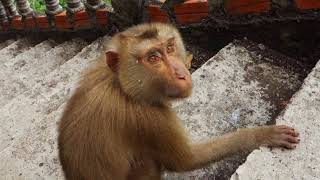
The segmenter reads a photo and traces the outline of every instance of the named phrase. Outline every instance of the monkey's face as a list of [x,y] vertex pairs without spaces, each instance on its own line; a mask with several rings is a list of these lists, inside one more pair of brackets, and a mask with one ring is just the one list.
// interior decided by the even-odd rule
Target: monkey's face
[[133,27],[115,37],[111,44],[112,45],[110,49],[115,49],[117,50],[107,51],[107,63],[111,70],[114,71],[118,78],[122,89],[127,95],[137,100],[157,102],[162,100],[188,97],[191,93],[192,87],[192,83],[190,74],[185,64],[187,56],[181,37],[177,30],[173,27],[165,24],[148,24],[136,26]]
[[177,47],[176,38],[173,37],[161,42],[157,41],[151,42],[150,48],[146,49],[139,60],[139,62],[144,68],[152,78],[152,82],[150,82],[150,86],[156,87],[157,91],[160,96],[164,96],[170,98],[183,98],[187,97],[191,94],[192,84],[191,77],[190,73],[184,64],[185,52],[179,52],[179,48]]

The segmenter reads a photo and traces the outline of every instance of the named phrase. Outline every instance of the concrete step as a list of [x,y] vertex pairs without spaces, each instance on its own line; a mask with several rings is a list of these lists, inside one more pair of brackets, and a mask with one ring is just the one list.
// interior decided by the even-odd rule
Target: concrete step
[[[32,60],[38,56],[39,56],[39,52],[43,52],[44,53],[50,50],[55,45],[54,41],[47,40],[49,41],[44,41],[18,55],[11,59],[7,59],[6,61],[0,61],[1,70],[0,73],[0,102],[1,100],[0,106],[7,102],[6,101],[6,100],[1,101],[3,96],[7,98],[5,99],[10,99],[14,97],[15,93],[10,93],[12,92],[7,89],[15,85],[15,87],[19,87],[17,89],[13,89],[12,91],[16,91],[17,93],[21,92],[18,90],[23,89],[24,84],[16,82],[16,78],[13,77],[18,76],[23,75],[23,73],[17,69],[16,71],[14,66],[22,66],[26,64],[27,59]],[[10,84],[9,86],[7,85]]]
[[301,142],[294,151],[283,151],[280,149],[261,148],[252,152],[248,157],[246,162],[240,166],[230,180],[268,180],[272,179],[283,180],[295,180],[299,179],[314,180],[319,180],[320,176],[320,126],[320,60],[315,67],[305,80],[301,88],[294,96],[281,116],[277,117],[277,124],[281,125],[283,124],[295,127],[300,133]]
[[2,142],[0,146],[0,161],[5,163],[0,164],[0,176],[9,179],[29,178],[34,179],[63,179],[58,159],[57,152],[56,132],[57,122],[62,112],[64,106],[61,106],[66,100],[70,96],[70,92],[75,88],[75,84],[80,76],[82,70],[87,67],[88,63],[95,60],[101,51],[101,45],[102,39],[99,39],[86,47],[78,54],[63,64],[46,75],[42,77],[41,82],[37,83],[29,90],[19,95],[10,101],[10,102],[0,109],[0,122],[4,123],[0,128],[0,142]]
[[12,69],[19,69],[18,67],[25,65],[27,62],[28,61],[32,61],[37,58],[39,58],[39,52],[41,52],[41,54],[45,53],[50,50],[55,46],[58,44],[55,41],[51,40],[46,40],[34,46],[29,48],[29,49],[9,60],[7,60],[3,62],[1,62],[1,65],[4,66],[6,72],[11,72],[7,74],[10,76],[14,74],[19,74],[19,72],[17,71],[12,71]]
[[[232,43],[223,49],[202,67],[192,74],[194,83],[193,96],[183,101],[177,102],[173,105],[190,132],[193,141],[199,141],[234,130],[239,127],[254,126],[264,124],[277,114],[281,102],[287,100],[301,86],[301,80],[299,76],[299,68],[293,69],[274,64],[272,60],[280,60],[285,61],[287,57],[279,56],[267,58],[263,55],[268,55],[268,49],[264,48],[261,52],[248,50],[246,46],[240,43]],[[0,163],[0,176],[9,179],[63,179],[57,153],[56,128],[66,102],[74,89],[82,71],[87,67],[90,62],[95,60],[99,54],[102,39],[100,39],[85,48],[76,56],[39,78],[33,86],[0,108],[0,120],[1,124],[0,131],[0,161],[5,163]],[[180,174],[168,174],[164,175],[166,179],[222,179],[230,176],[240,163],[244,162],[245,154],[218,163],[197,171]],[[30,80],[37,77],[38,76],[30,76]],[[36,69],[40,67],[31,66]]]
[[7,40],[3,42],[0,43],[0,50],[6,47],[15,42],[16,41],[12,39],[8,39],[10,40]]
[[[224,48],[211,59],[205,63],[202,67],[192,74],[194,87],[192,97],[183,101],[174,104],[176,110],[188,129],[194,142],[198,142],[206,140],[211,137],[215,137],[242,127],[249,127],[263,125],[274,118],[280,111],[282,101],[287,101],[300,86],[302,82],[299,73],[299,67],[292,69],[273,62],[288,62],[292,60],[263,46],[244,41],[238,42],[238,41],[228,45]],[[222,161],[213,164],[203,169],[185,173],[170,173],[166,175],[166,179],[229,179],[238,166],[243,163],[247,154],[240,154],[240,155],[228,158]],[[252,48],[261,46],[259,48]]]
[[5,73],[1,73],[3,77],[0,79],[4,79],[2,83],[4,88],[0,88],[0,105],[4,105],[14,97],[21,93],[26,91],[31,88],[37,83],[41,83],[41,79],[52,71],[57,68],[63,64],[79,52],[79,51],[88,44],[86,42],[80,39],[73,39],[75,40],[68,41],[58,45],[51,49],[47,42],[45,42],[40,44],[29,51],[18,56],[11,61],[6,62],[5,65],[7,67],[7,71]]
[[18,39],[18,40],[12,43],[4,48],[0,50],[0,63],[9,61],[12,58],[25,51],[29,49],[35,45],[37,44],[35,42],[30,40],[26,38],[21,38],[23,39]]

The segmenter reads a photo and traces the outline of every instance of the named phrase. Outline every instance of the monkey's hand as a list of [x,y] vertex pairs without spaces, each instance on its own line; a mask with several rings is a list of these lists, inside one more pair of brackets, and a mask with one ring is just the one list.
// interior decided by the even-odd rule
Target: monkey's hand
[[268,126],[262,127],[257,129],[256,134],[256,140],[258,144],[259,142],[262,146],[275,147],[282,147],[290,149],[292,149],[296,148],[296,145],[300,142],[299,133],[294,129],[285,125],[275,125],[273,126]]

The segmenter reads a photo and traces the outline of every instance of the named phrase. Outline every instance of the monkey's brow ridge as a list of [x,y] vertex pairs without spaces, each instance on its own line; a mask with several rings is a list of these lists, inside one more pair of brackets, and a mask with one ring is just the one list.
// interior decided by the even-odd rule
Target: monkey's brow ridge
[[149,39],[156,38],[158,34],[158,29],[154,28],[150,29],[148,29],[139,36],[139,38],[144,39]]

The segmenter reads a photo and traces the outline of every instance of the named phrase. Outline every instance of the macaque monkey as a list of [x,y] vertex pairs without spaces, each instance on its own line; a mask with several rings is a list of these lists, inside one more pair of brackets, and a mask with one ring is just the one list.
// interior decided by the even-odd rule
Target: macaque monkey
[[107,42],[106,47],[102,55],[83,77],[76,91],[68,102],[59,125],[59,135],[58,139],[59,155],[66,179],[75,180],[160,180],[162,171],[172,171],[179,172],[188,171],[200,168],[242,151],[250,151],[262,145],[294,149],[299,141],[298,134],[293,128],[284,125],[278,126],[265,126],[253,128],[246,128],[215,138],[203,143],[194,144],[190,141],[186,132],[175,112],[170,106],[170,101],[185,98],[191,95],[192,85],[191,76],[185,65],[190,62],[181,37],[177,29],[171,25],[159,23],[152,23],[133,26],[122,32],[116,34]]

